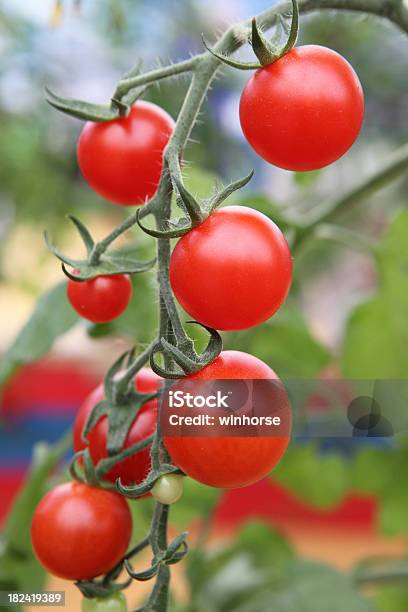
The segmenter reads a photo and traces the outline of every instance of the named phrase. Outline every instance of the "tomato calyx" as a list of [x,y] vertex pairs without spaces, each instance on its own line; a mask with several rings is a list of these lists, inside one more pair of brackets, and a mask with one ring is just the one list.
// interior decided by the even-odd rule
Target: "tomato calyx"
[[175,186],[176,198],[176,202],[180,209],[181,209],[187,214],[174,221],[170,220],[166,222],[166,226],[160,229],[150,228],[141,223],[141,216],[144,214],[141,208],[136,212],[136,221],[138,225],[144,232],[153,237],[158,238],[169,239],[181,237],[206,220],[231,194],[247,185],[253,176],[254,172],[252,170],[249,174],[242,178],[232,182],[223,188],[216,189],[214,194],[210,198],[200,200],[194,197],[178,179],[174,178],[172,179]]
[[168,545],[166,549],[155,554],[152,560],[151,565],[148,569],[140,572],[135,572],[133,569],[129,559],[126,559],[124,563],[126,569],[130,577],[139,581],[146,581],[156,576],[162,564],[169,565],[176,564],[184,558],[188,552],[188,545],[186,541],[189,532],[182,532]]
[[[267,40],[257,22],[255,16],[252,20],[252,27],[247,40],[252,47],[259,62],[241,62],[216,51],[210,47],[204,37],[202,37],[203,43],[206,49],[219,60],[231,67],[243,70],[252,70],[261,68],[270,65],[282,57],[292,49],[296,43],[299,29],[299,9],[297,0],[292,0],[292,11],[289,29],[283,15],[277,15],[275,25],[276,31],[271,40]],[[286,42],[281,44],[282,31],[287,37]]]
[[[214,329],[206,326],[196,321],[188,321],[187,323],[199,325],[209,332],[210,338],[206,347],[200,355],[197,354],[190,342],[180,342],[175,345],[172,344],[163,337],[153,345],[150,355],[150,367],[155,373],[164,378],[171,379],[178,379],[193,373],[197,372],[210,363],[219,355],[222,350],[222,339],[219,333]],[[159,353],[168,357],[175,362],[180,369],[176,371],[160,366],[156,363],[155,356]]]
[[[105,398],[94,406],[85,422],[82,432],[82,441],[88,443],[87,436],[102,417],[106,416],[108,425],[107,441],[106,445],[108,456],[98,462],[95,467],[88,447],[76,453],[70,467],[71,474],[74,479],[100,486],[102,477],[118,463],[151,445],[154,437],[150,436],[124,449],[124,445],[136,415],[145,403],[158,397],[160,391],[152,393],[136,392],[133,381],[136,375],[146,363],[150,351],[150,347],[134,359],[134,350],[127,351],[119,357],[107,373],[104,384]],[[78,471],[78,459],[82,459],[83,477]],[[127,368],[123,371],[124,363],[127,358]]]
[[[78,282],[89,280],[102,275],[134,274],[144,272],[152,268],[156,264],[156,259],[149,260],[145,262],[138,261],[130,257],[120,250],[105,252],[110,243],[109,238],[96,243],[86,226],[76,217],[69,215],[68,217],[74,225],[77,230],[86,249],[87,258],[81,260],[71,258],[65,255],[56,247],[52,244],[46,231],[44,233],[44,238],[48,250],[62,262],[62,269],[65,275],[71,280]],[[67,269],[67,265],[75,270],[75,275]]]
[[132,106],[146,91],[152,84],[131,89],[122,96],[116,95],[116,91],[112,96],[110,106],[91,103],[83,100],[66,98],[59,96],[46,87],[46,102],[55,109],[78,119],[98,123],[108,122],[120,118],[127,117],[130,112]]
[[131,582],[131,578],[130,578],[124,582],[116,583],[115,581],[123,569],[123,562],[122,562],[105,576],[101,579],[83,580],[76,581],[75,584],[81,592],[84,597],[88,599],[103,598],[103,599],[111,597],[115,593],[117,593],[130,586]]

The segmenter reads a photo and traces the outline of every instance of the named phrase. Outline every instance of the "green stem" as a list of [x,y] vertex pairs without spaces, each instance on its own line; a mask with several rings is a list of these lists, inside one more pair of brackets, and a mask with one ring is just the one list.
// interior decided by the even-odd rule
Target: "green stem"
[[293,248],[299,256],[299,251],[303,252],[307,243],[316,235],[317,228],[322,224],[335,221],[338,217],[361,201],[380,189],[386,186],[397,178],[403,175],[408,169],[408,144],[405,144],[396,151],[392,153],[386,163],[375,173],[364,180],[345,194],[337,198],[331,198],[319,205],[309,212],[303,222],[300,218],[294,219],[294,225],[297,229],[297,234],[293,244]]
[[339,198],[330,199],[315,208],[308,216],[305,226],[308,228],[313,227],[318,223],[326,222],[334,220],[338,215],[351,208],[362,200],[385,186],[403,174],[408,170],[408,144],[406,144],[391,154],[389,158],[376,173],[361,182],[361,183]]
[[328,224],[319,224],[313,234],[314,238],[336,242],[349,248],[355,250],[359,250],[365,253],[369,253],[375,255],[376,249],[376,245],[374,241],[369,238],[363,236],[359,233],[340,226]]
[[180,62],[155,69],[146,73],[137,75],[133,77],[121,79],[118,84],[112,98],[121,98],[131,90],[135,88],[167,78],[176,76],[186,72],[191,72],[199,62],[201,57],[206,54],[201,54]]

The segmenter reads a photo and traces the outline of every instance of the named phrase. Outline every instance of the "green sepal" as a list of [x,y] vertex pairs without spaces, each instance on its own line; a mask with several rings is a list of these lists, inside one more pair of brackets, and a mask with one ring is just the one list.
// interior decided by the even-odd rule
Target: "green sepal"
[[251,42],[253,50],[259,61],[261,66],[266,66],[272,63],[280,57],[278,48],[276,47],[267,40],[258,26],[255,17],[252,20],[252,31]]
[[[95,264],[91,264],[88,259],[82,260],[71,258],[65,255],[56,247],[51,242],[46,231],[44,237],[48,250],[61,261],[63,270],[67,277],[78,282],[92,279],[98,276],[105,275],[128,274],[132,274],[144,272],[152,268],[156,262],[156,258],[143,262],[138,261],[122,254],[121,250],[101,254],[99,258],[99,262]],[[78,273],[74,275],[67,270],[66,265],[78,271]]]
[[74,224],[78,231],[87,251],[88,255],[90,255],[95,245],[95,243],[89,231],[83,223],[78,219],[72,215],[68,215],[68,219]]
[[161,562],[161,560],[156,561],[152,563],[151,567],[146,570],[138,572],[134,571],[130,562],[128,559],[125,559],[124,564],[126,570],[133,580],[134,579],[140,581],[147,581],[154,577],[157,573]]
[[147,493],[151,490],[158,479],[165,475],[172,474],[183,474],[183,472],[176,466],[166,463],[162,463],[158,469],[151,471],[143,483],[136,485],[123,485],[120,478],[116,481],[116,487],[119,492],[129,498],[137,498]]
[[[75,582],[75,584],[79,589],[84,597],[91,599],[109,597],[112,593],[124,590],[131,584],[131,579],[126,580],[125,582],[115,583],[110,580],[106,582],[103,578],[98,580],[96,579],[87,581],[83,580]],[[122,565],[120,567],[122,570]]]
[[94,486],[98,486],[99,482],[98,478],[93,461],[90,454],[89,448],[86,448],[83,452],[82,458],[83,462],[83,467],[85,478],[87,483]]
[[142,231],[151,236],[156,238],[167,239],[177,238],[182,236],[190,231],[193,227],[187,218],[183,217],[175,222],[168,222],[169,225],[173,225],[171,229],[160,230],[152,228],[149,228],[142,224],[140,217],[141,208],[136,212],[136,221],[138,225]]
[[63,98],[53,93],[50,89],[46,88],[46,100],[51,106],[64,113],[82,120],[88,120],[94,122],[102,122],[111,121],[118,118],[120,114],[119,108],[110,106],[95,104],[80,100]]
[[[292,4],[292,12],[290,29],[284,25],[283,17],[279,16],[276,26],[277,30],[271,41],[268,41],[258,26],[255,17],[252,21],[251,44],[259,62],[242,62],[212,50],[203,36],[203,43],[207,50],[218,59],[228,66],[243,70],[249,70],[258,69],[270,65],[279,59],[292,49],[296,43],[299,29],[299,9],[297,0],[291,0]],[[280,29],[282,29],[287,36],[286,43],[280,47],[277,44],[280,38]]]
[[223,348],[222,338],[218,331],[201,323],[197,321],[190,320],[185,323],[191,324],[198,325],[206,330],[210,334],[210,338],[208,343],[206,347],[199,357],[201,368],[207,365],[213,361],[221,352]]
[[[214,329],[206,326],[196,321],[187,321],[190,323],[199,325],[205,329],[210,333],[210,339],[204,351],[195,359],[187,355],[177,346],[175,346],[163,338],[153,346],[150,355],[150,368],[157,374],[163,378],[170,379],[179,379],[199,371],[214,360],[218,356],[222,350],[222,339],[219,333]],[[165,353],[180,367],[180,371],[171,371],[158,365],[155,360],[155,355],[159,353]]]
[[163,560],[167,565],[171,565],[176,563],[183,559],[188,552],[188,545],[186,539],[188,535],[187,530],[178,535],[174,539],[168,546],[163,556]]
[[176,187],[177,192],[176,195],[176,200],[180,207],[187,212],[191,220],[193,226],[200,224],[205,218],[199,202],[195,198],[178,179],[174,178],[173,181]]
[[152,444],[153,440],[153,433],[152,435],[124,449],[119,453],[111,457],[104,458],[99,461],[96,467],[96,473],[99,478],[103,477],[105,473],[111,469],[118,463],[143,450]]
[[178,238],[184,235],[200,224],[235,191],[245,186],[253,177],[254,171],[251,171],[248,175],[231,183],[217,192],[213,196],[198,202],[179,181],[175,181],[179,195],[179,204],[188,214],[190,218],[182,217],[175,221],[167,221],[168,229],[160,229],[149,228],[142,224],[140,218],[142,209],[139,209],[136,214],[136,221],[139,227],[147,234],[155,238],[168,239]]
[[209,199],[205,202],[204,206],[208,214],[210,214],[218,207],[231,195],[236,191],[242,188],[247,185],[254,175],[253,169],[249,174],[242,178],[232,182],[222,189]]

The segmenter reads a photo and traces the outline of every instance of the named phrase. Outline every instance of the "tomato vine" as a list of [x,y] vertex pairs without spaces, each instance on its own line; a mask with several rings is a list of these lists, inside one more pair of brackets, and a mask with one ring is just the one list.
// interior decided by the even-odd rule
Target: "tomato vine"
[[[217,72],[224,63],[240,68],[239,62],[231,59],[231,54],[250,41],[262,67],[277,60],[292,48],[297,36],[297,11],[304,13],[318,9],[337,9],[364,12],[387,18],[408,34],[408,9],[401,0],[301,0],[293,3],[294,16],[287,43],[275,53],[261,32],[277,25],[276,18],[288,4],[281,2],[252,20],[230,27],[211,48],[206,44],[208,50],[185,61],[141,74],[139,64],[117,84],[109,105],[96,105],[77,100],[66,100],[48,91],[47,98],[52,106],[73,116],[95,122],[108,122],[127,117],[147,86],[158,81],[186,73],[191,75],[189,87],[173,129],[163,152],[162,167],[156,193],[133,213],[100,242],[95,242],[87,228],[77,219],[72,219],[86,247],[87,257],[81,261],[68,258],[47,240],[50,250],[62,261],[63,269],[81,291],[97,277],[140,273],[152,267],[155,262],[138,262],[128,255],[109,249],[119,236],[135,225],[158,240],[156,255],[160,318],[158,336],[142,354],[135,357],[132,350],[125,354],[112,366],[106,378],[103,392],[85,420],[82,436],[82,442],[102,417],[106,419],[107,429],[104,452],[99,454],[97,462],[88,447],[79,448],[71,470],[74,478],[90,484],[118,490],[130,499],[151,493],[157,498],[149,535],[131,550],[100,580],[79,580],[77,584],[87,598],[106,597],[122,587],[115,582],[124,566],[131,578],[142,581],[155,578],[155,583],[143,610],[165,611],[168,605],[170,574],[170,565],[181,560],[187,552],[186,533],[181,534],[169,543],[167,531],[169,503],[181,495],[179,484],[182,471],[173,464],[163,443],[159,422],[154,434],[127,446],[125,442],[133,423],[136,411],[157,397],[157,393],[139,391],[134,385],[134,378],[148,362],[155,373],[167,380],[197,373],[214,361],[222,351],[222,340],[216,329],[203,325],[209,334],[208,346],[198,355],[180,319],[174,298],[169,276],[171,257],[170,239],[182,236],[205,221],[230,194],[247,183],[251,175],[237,180],[204,201],[198,201],[184,186],[181,164],[185,148],[208,90]],[[408,162],[408,148],[404,147],[392,156],[387,167],[352,190],[343,198],[326,201],[313,215],[303,219],[286,216],[281,219],[290,229],[292,252],[297,253],[311,236],[332,236],[345,241],[348,237],[332,224],[340,208],[353,205],[406,169]],[[119,477],[115,485],[105,476],[138,451],[146,450],[147,445],[151,448],[151,470],[140,483],[130,484]],[[141,573],[132,568],[132,557],[149,546],[153,555],[151,566]],[[116,200],[126,204],[143,201],[139,193],[130,195],[122,193]],[[171,217],[173,197],[177,203],[182,216],[174,222]],[[166,488],[171,480],[179,488],[170,495]],[[151,228],[142,223],[146,217],[153,217],[155,227]],[[84,314],[91,320],[110,320],[109,316],[97,317]],[[282,302],[287,286],[285,282],[278,303]],[[158,364],[157,355],[162,355],[162,365]]]

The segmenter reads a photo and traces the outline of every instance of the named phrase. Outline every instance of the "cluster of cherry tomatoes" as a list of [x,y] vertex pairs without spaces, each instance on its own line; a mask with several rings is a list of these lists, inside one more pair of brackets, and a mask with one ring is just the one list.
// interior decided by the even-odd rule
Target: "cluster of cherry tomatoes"
[[[361,86],[351,66],[340,55],[326,48],[311,45],[293,49],[272,65],[259,69],[248,82],[241,96],[240,119],[246,139],[259,155],[276,166],[295,171],[315,170],[337,160],[354,142],[362,125],[364,104]],[[282,232],[269,218],[253,209],[242,206],[230,206],[216,211],[180,239],[172,253],[170,265],[170,283],[176,298],[189,315],[202,324],[220,330],[242,330],[260,324],[274,314],[285,300],[291,283],[292,269],[291,253]],[[74,482],[62,485],[53,490],[40,502],[33,519],[32,542],[39,560],[53,573],[68,579],[90,579],[111,569],[124,556],[131,534],[131,516],[125,499],[115,493]],[[126,206],[143,204],[155,193],[161,176],[164,149],[174,129],[174,122],[168,114],[154,104],[137,101],[127,117],[104,123],[85,124],[78,145],[78,160],[83,176],[95,191],[112,202]],[[288,444],[288,437],[181,438],[166,436],[164,441],[173,463],[189,476],[210,486],[230,488],[246,486],[263,478],[279,461]],[[67,291],[72,306],[85,318],[98,323],[113,320],[125,310],[133,292],[129,276],[121,274],[80,282],[69,280]],[[211,363],[190,378],[195,379],[278,379],[273,370],[259,359],[239,351],[224,351]],[[77,416],[74,429],[74,451],[81,451],[87,446],[95,463],[107,456],[107,417],[102,417],[88,434],[86,443],[82,438],[84,424],[93,407],[105,397],[102,384],[86,399]],[[150,471],[150,449],[147,448],[115,465],[104,477],[108,482],[141,483]],[[158,407],[157,400],[151,400],[136,414],[125,443],[126,448],[151,435],[156,429]],[[170,475],[157,482],[151,494],[164,503],[175,501],[181,495],[180,476]],[[135,386],[139,392],[155,392],[163,381],[146,367],[136,375]]]

